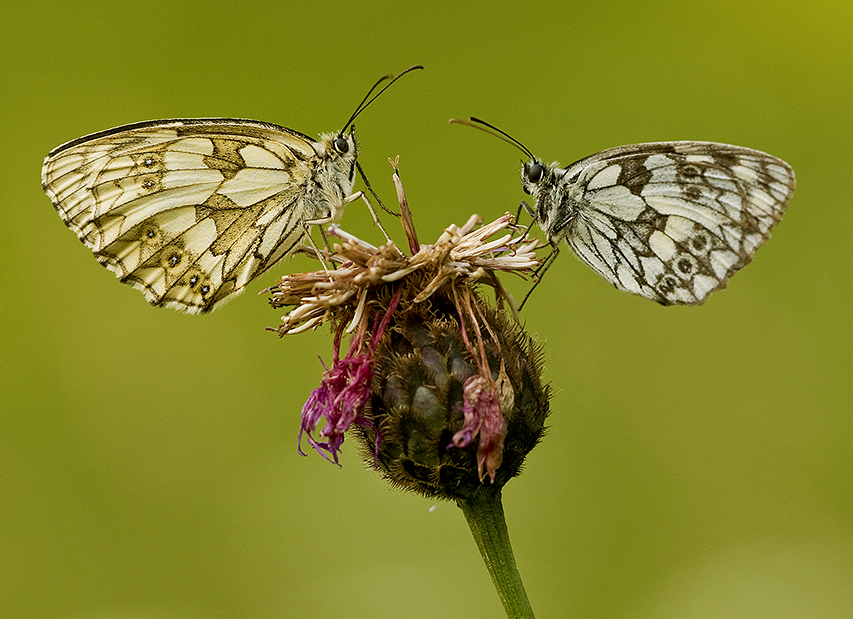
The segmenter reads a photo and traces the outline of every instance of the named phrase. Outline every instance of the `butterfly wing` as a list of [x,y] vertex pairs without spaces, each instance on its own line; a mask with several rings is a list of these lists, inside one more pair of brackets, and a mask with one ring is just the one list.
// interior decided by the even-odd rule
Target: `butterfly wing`
[[42,173],[43,187],[65,223],[94,254],[97,260],[115,273],[124,282],[143,292],[150,303],[195,313],[209,311],[240,292],[252,280],[294,249],[304,232],[303,221],[319,218],[321,214],[307,213],[302,195],[318,156],[309,137],[273,124],[241,119],[180,119],[135,123],[87,136],[54,149],[45,160]]
[[765,153],[736,146],[707,142],[668,142],[631,145],[607,150],[570,165],[560,183],[567,189],[561,203],[567,205],[564,236],[580,258],[617,288],[667,304],[701,304],[710,293],[726,286],[728,278],[751,261],[757,248],[769,238],[771,228],[779,222],[795,188],[794,172],[786,162]]

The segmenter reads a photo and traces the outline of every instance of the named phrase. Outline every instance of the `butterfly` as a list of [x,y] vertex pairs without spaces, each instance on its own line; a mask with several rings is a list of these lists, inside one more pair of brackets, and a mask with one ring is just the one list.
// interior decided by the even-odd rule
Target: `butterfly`
[[41,184],[64,222],[108,269],[123,282],[141,291],[151,304],[196,313],[211,311],[244,290],[247,285],[296,249],[311,225],[338,221],[346,204],[364,195],[353,190],[360,146],[352,123],[361,112],[399,77],[422,66],[410,67],[370,98],[377,86],[392,75],[377,80],[340,132],[322,134],[318,140],[283,126],[253,120],[220,118],[154,120],[129,124],[85,136],[55,148],[45,157]]
[[534,198],[534,207],[521,203],[548,236],[556,257],[560,241],[564,238],[579,258],[618,289],[669,305],[699,305],[713,292],[725,287],[729,278],[753,259],[756,249],[770,237],[771,228],[779,222],[795,189],[795,171],[785,161],[757,150],[713,142],[681,141],[634,144],[607,149],[562,168],[558,163],[547,165],[511,136],[477,118],[450,121],[479,128],[516,146],[530,158],[521,169],[522,189]]

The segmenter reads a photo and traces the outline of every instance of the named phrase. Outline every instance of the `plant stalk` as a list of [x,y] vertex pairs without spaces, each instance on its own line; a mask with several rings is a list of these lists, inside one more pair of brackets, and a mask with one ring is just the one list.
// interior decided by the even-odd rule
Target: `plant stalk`
[[534,615],[514,559],[504,515],[501,499],[501,491],[490,486],[483,485],[475,495],[468,499],[457,501],[467,520],[473,535],[508,617],[512,619],[533,619]]

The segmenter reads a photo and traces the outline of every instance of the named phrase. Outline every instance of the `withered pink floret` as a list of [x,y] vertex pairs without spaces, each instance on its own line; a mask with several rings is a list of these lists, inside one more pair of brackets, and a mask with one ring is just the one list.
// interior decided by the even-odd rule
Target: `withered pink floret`
[[[366,333],[363,322],[358,332],[352,339],[349,350],[343,359],[338,358],[342,334],[337,333],[334,344],[334,361],[331,369],[327,369],[319,387],[313,390],[303,409],[298,442],[299,454],[306,455],[301,449],[302,435],[306,433],[309,444],[325,458],[329,459],[327,452],[340,467],[338,456],[347,430],[353,423],[372,427],[372,422],[361,414],[364,406],[372,394],[371,385],[375,349],[389,323],[403,292],[401,286],[390,303],[381,323],[377,327],[378,315],[375,320],[367,350],[363,346]],[[328,440],[318,441],[312,435],[323,418],[327,422],[319,434]]]
[[479,436],[477,455],[478,474],[481,480],[484,478],[484,468],[494,483],[495,473],[501,462],[503,451],[504,423],[497,386],[495,382],[480,375],[475,375],[467,379],[463,387],[463,427],[453,435],[452,445],[460,449],[466,447]]

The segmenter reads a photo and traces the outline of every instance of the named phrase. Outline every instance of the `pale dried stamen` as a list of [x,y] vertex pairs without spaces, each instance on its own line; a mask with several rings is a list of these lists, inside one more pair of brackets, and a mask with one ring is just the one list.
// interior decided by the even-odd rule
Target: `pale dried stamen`
[[276,330],[281,335],[297,333],[324,324],[335,310],[352,303],[364,308],[367,291],[416,274],[423,283],[414,301],[422,302],[443,286],[453,281],[461,283],[482,282],[494,287],[499,295],[513,303],[496,278],[495,273],[499,271],[530,277],[540,261],[535,252],[547,245],[538,240],[525,239],[515,226],[512,215],[507,214],[490,223],[480,226],[481,219],[473,214],[462,227],[450,225],[433,245],[418,244],[419,250],[412,256],[407,256],[392,242],[377,248],[335,225],[329,228],[329,235],[342,241],[334,244],[331,255],[312,248],[302,248],[301,252],[340,265],[333,271],[317,271],[286,276],[274,287],[267,290],[273,293],[273,307],[294,306]]

